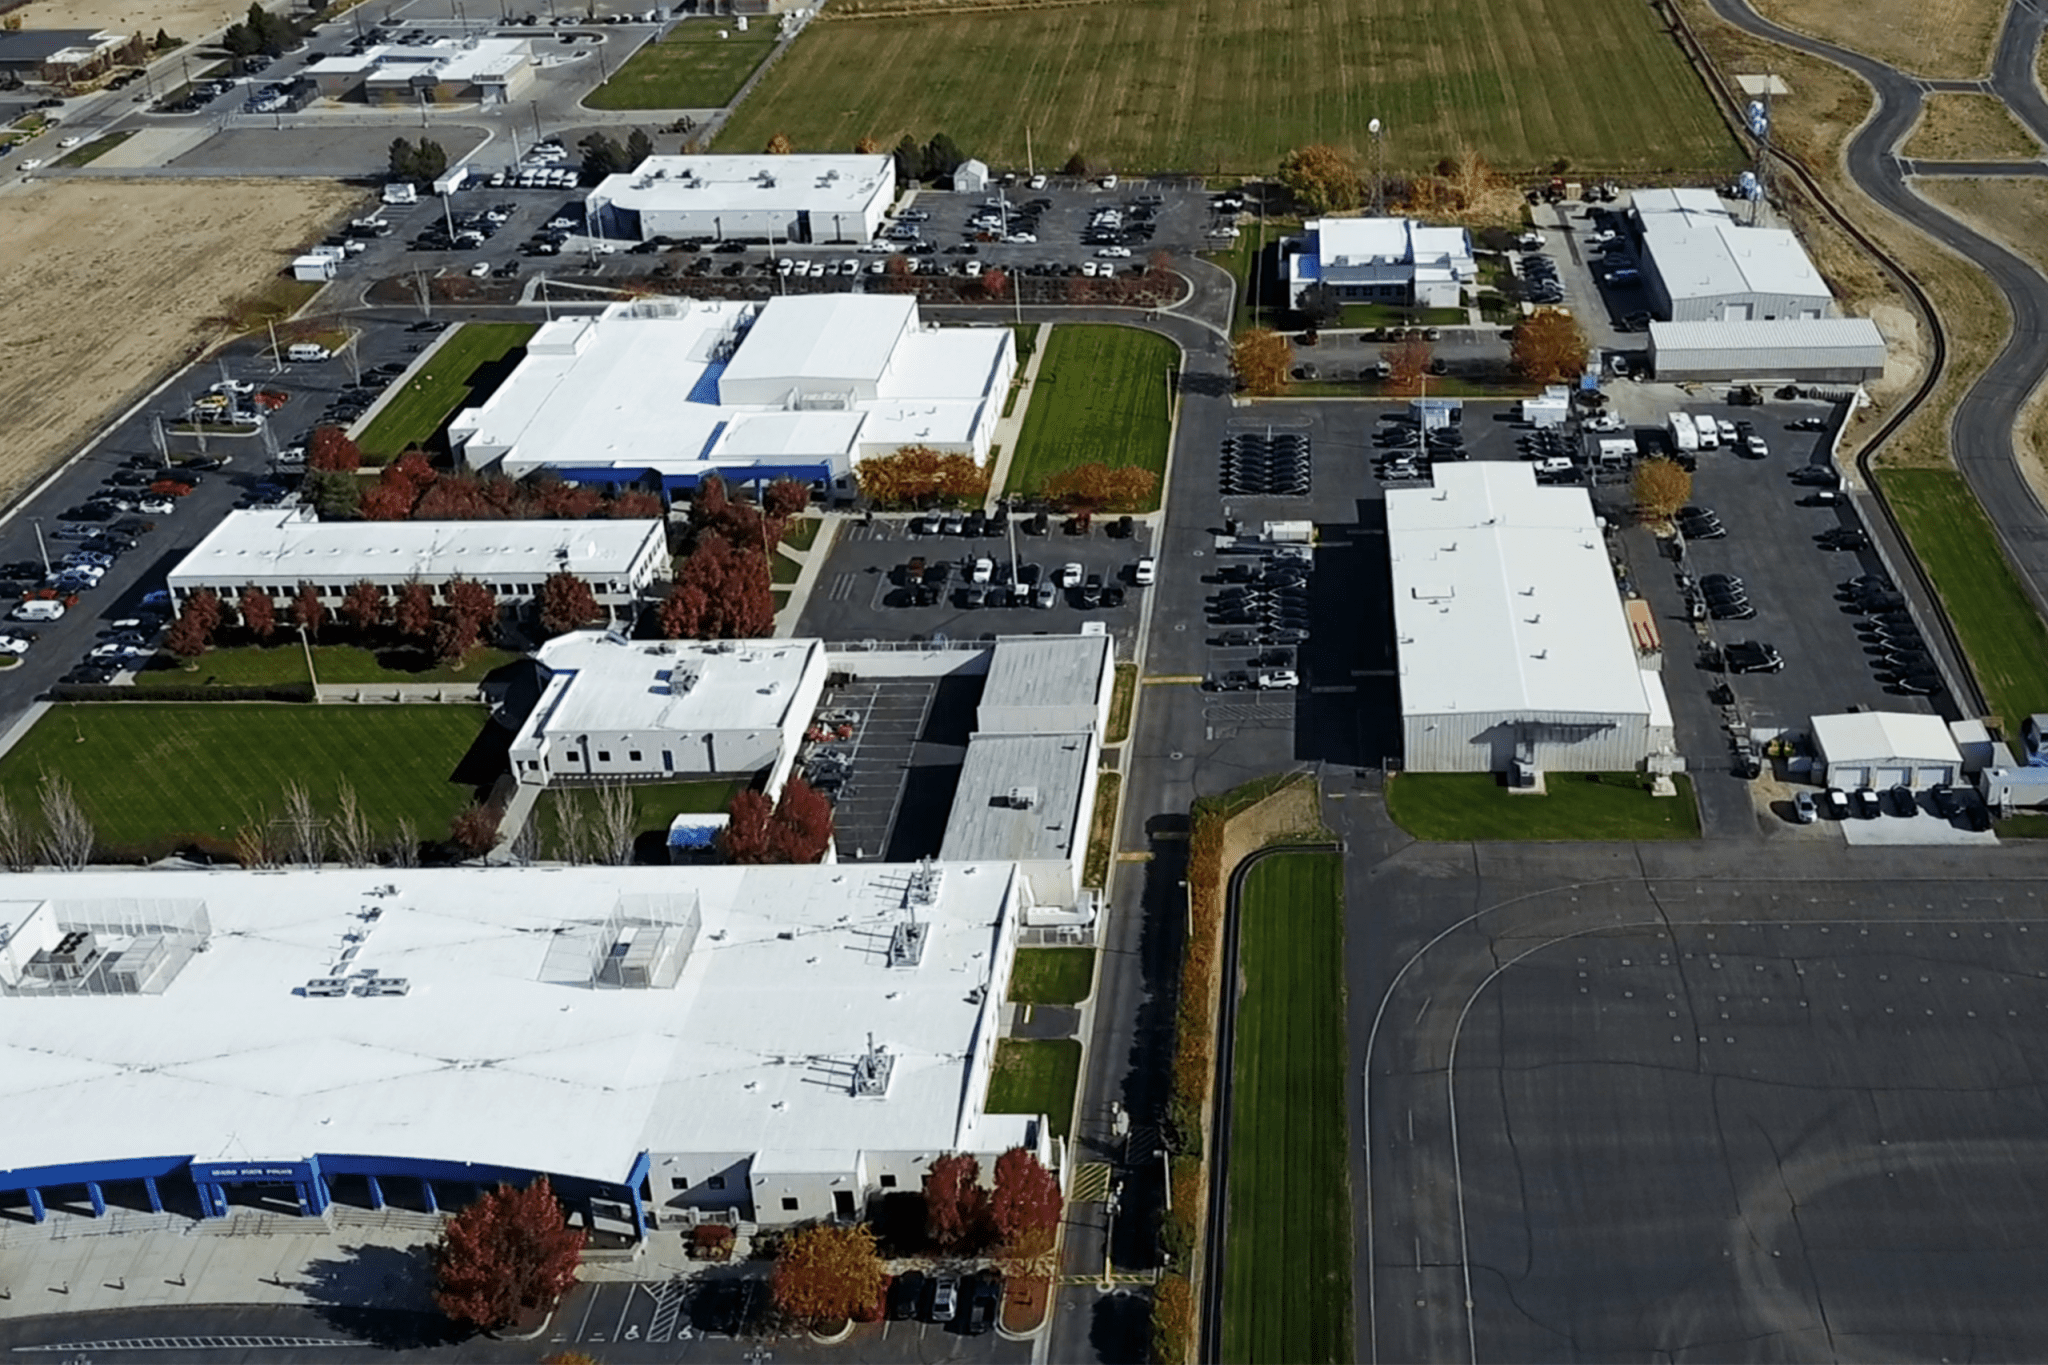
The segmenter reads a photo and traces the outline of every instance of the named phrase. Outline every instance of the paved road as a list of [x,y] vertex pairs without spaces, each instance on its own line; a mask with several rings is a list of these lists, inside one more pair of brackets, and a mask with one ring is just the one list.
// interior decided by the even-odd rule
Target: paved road
[[[1744,0],[1708,0],[1718,16],[1749,33],[1837,63],[1862,77],[1877,93],[1876,111],[1844,151],[1847,173],[1885,210],[1933,237],[1982,268],[2005,297],[2013,315],[2013,331],[2004,348],[1959,403],[1952,421],[1951,442],[1956,462],[1985,509],[2039,609],[2048,614],[2048,513],[2020,471],[2012,435],[2026,398],[2048,373],[2048,281],[2028,262],[1961,223],[1914,191],[1908,180],[1911,165],[1893,154],[1918,119],[1927,84],[1865,55],[1791,31],[1758,16]],[[2009,7],[1988,82],[1966,86],[1996,94],[2037,137],[2048,143],[2048,104],[2034,80],[2034,62],[2048,17],[2026,3]],[[1996,174],[2039,174],[2040,168],[2006,168]]]

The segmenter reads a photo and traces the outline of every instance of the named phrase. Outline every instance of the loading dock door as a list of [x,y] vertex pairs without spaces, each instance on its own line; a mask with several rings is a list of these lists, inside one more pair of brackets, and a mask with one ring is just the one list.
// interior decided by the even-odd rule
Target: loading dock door
[[1830,765],[1827,776],[1831,785],[1848,791],[1870,785],[1868,768],[1860,765]]
[[1883,766],[1876,769],[1876,785],[1880,787],[1890,787],[1902,784],[1911,784],[1912,769],[1905,766]]

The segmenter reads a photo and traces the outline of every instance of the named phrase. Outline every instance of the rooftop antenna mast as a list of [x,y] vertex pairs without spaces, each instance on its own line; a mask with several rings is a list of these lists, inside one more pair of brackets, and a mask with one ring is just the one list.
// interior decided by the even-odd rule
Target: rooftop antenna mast
[[1777,80],[1774,72],[1766,71],[1760,98],[1749,102],[1746,117],[1749,128],[1756,140],[1755,156],[1751,172],[1753,184],[1747,187],[1750,196],[1748,224],[1756,227],[1768,194],[1771,157],[1771,117],[1773,96]]
[[1373,190],[1372,207],[1373,217],[1384,217],[1384,126],[1380,118],[1374,117],[1369,121],[1368,128],[1373,144]]

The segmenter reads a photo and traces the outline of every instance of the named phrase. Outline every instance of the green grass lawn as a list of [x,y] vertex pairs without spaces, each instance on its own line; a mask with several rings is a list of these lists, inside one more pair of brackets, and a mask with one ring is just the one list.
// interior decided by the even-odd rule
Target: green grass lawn
[[391,459],[414,445],[424,447],[439,433],[450,416],[469,403],[481,371],[491,367],[508,373],[537,327],[530,323],[465,323],[440,346],[422,372],[409,379],[405,391],[393,397],[364,431],[357,442],[365,457],[375,460]]
[[238,829],[261,812],[277,816],[287,782],[305,783],[318,809],[331,814],[341,780],[350,781],[374,831],[383,836],[408,816],[422,839],[444,838],[450,821],[490,773],[459,771],[489,722],[485,708],[462,705],[337,706],[219,703],[86,703],[55,706],[0,762],[0,792],[20,811],[36,811],[38,784],[45,771],[65,775],[95,825],[104,851],[119,858],[154,857],[191,845],[229,852]]
[[[635,840],[644,861],[654,861],[657,852],[665,859],[668,828],[678,814],[722,812],[729,808],[733,795],[746,783],[736,780],[718,779],[699,781],[634,785],[629,788],[633,797],[639,838]],[[540,857],[548,862],[565,860],[559,808],[572,803],[581,809],[587,827],[594,827],[598,806],[598,793],[590,788],[549,790],[538,800],[532,817],[539,839]]]
[[1242,991],[1235,1035],[1222,1359],[1249,1365],[1349,1361],[1355,1346],[1352,1321],[1352,1204],[1349,1188],[1342,859],[1335,853],[1303,853],[1268,859],[1252,870],[1245,888],[1240,921]]
[[1469,319],[1463,308],[1410,308],[1385,304],[1347,304],[1341,306],[1338,326],[1345,328],[1424,327],[1464,325]]
[[[1139,465],[1163,476],[1171,430],[1171,412],[1166,376],[1179,367],[1179,349],[1163,336],[1117,325],[1062,325],[1052,328],[1009,472],[1008,489],[1012,494],[1035,494],[1050,475],[1082,464]],[[1157,493],[1143,510],[1157,509]]]
[[55,166],[72,168],[85,166],[123,143],[134,135],[137,129],[131,129],[105,135],[79,146],[57,160]]
[[1081,947],[1018,948],[1010,982],[1009,999],[1015,1004],[1074,1005],[1087,998],[1092,985],[1095,957],[1094,949]]
[[1510,794],[1497,775],[1486,773],[1402,773],[1386,783],[1387,813],[1403,828],[1420,839],[1444,841],[1616,841],[1689,839],[1700,837],[1699,818],[1690,780],[1682,774],[1675,779],[1679,794],[1668,798],[1650,797],[1639,775],[1549,772],[1544,795]]
[[842,16],[832,8],[809,26],[738,109],[717,140],[718,151],[757,152],[779,131],[803,151],[846,150],[866,136],[889,148],[908,132],[922,142],[941,130],[993,167],[1025,166],[1027,126],[1038,168],[1057,167],[1079,150],[1116,171],[1269,173],[1293,147],[1325,141],[1365,146],[1368,117],[1385,120],[1387,167],[1419,170],[1470,147],[1499,168],[1530,171],[1564,157],[1579,171],[1733,170],[1742,157],[1700,82],[1651,8],[1625,0],[1527,0],[1511,6],[1461,0],[1422,9],[1388,0],[1284,0],[1264,6],[1213,5],[1191,0],[1134,0],[1124,4],[931,12],[888,17]]
[[[1285,307],[1286,288],[1277,275],[1280,240],[1301,233],[1302,220],[1291,217],[1266,217],[1241,225],[1240,235],[1227,250],[1207,254],[1209,260],[1230,272],[1237,282],[1232,333],[1240,333],[1257,326],[1282,326],[1291,320],[1291,310]],[[1258,275],[1257,290],[1253,288],[1255,271]]]
[[1075,1039],[1030,1040],[999,1038],[986,1108],[989,1113],[1046,1114],[1055,1135],[1064,1137],[1070,1132],[1081,1058],[1081,1043]]
[[[317,645],[313,650],[315,668],[321,684],[368,684],[476,682],[494,670],[521,657],[514,652],[491,648],[477,648],[460,668],[435,663],[424,654],[379,651],[352,645]],[[142,689],[193,686],[257,686],[308,681],[304,651],[295,637],[266,647],[248,646],[213,650],[199,657],[190,670],[171,662],[169,667],[150,667],[136,676],[136,685]]]
[[757,18],[751,31],[739,33],[728,19],[705,19],[678,24],[665,39],[644,45],[614,75],[583,100],[588,108],[605,110],[721,108],[734,97],[775,44],[774,26]]
[[2027,715],[2048,707],[2048,631],[2005,557],[1987,517],[1959,473],[1948,469],[1880,469],[1878,477],[1884,492],[1939,593],[1945,612],[1953,623],[1990,710],[2011,733]]
[[1106,886],[1116,838],[1116,814],[1122,775],[1113,771],[1102,771],[1098,778],[1098,788],[1088,842],[1084,857],[1083,886],[1101,888]]
[[1117,663],[1115,667],[1111,711],[1104,743],[1114,745],[1128,740],[1137,685],[1137,666],[1133,663]]
[[803,566],[786,556],[779,554],[770,555],[771,582],[777,585],[793,585],[801,575]]
[[811,549],[822,527],[822,520],[816,517],[798,517],[786,522],[781,542],[799,551],[807,551]]

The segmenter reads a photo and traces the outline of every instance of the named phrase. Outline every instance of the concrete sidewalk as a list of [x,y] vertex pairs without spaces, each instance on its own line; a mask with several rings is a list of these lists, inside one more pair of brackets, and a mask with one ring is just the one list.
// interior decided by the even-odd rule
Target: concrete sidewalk
[[1020,384],[1016,401],[1010,408],[1010,414],[999,418],[993,430],[991,440],[1000,453],[992,469],[984,510],[993,510],[995,500],[1001,496],[1006,484],[1009,469],[1019,442],[1032,391],[1055,324],[1038,323],[1033,352],[1020,375]]
[[100,1220],[59,1212],[43,1225],[13,1225],[0,1234],[0,1319],[149,1307],[231,1304],[314,1306],[372,1306],[383,1309],[431,1311],[429,1250],[439,1234],[439,1216],[395,1210],[380,1213],[334,1210],[329,1222],[241,1209],[226,1219],[197,1221],[181,1215],[116,1212]]

